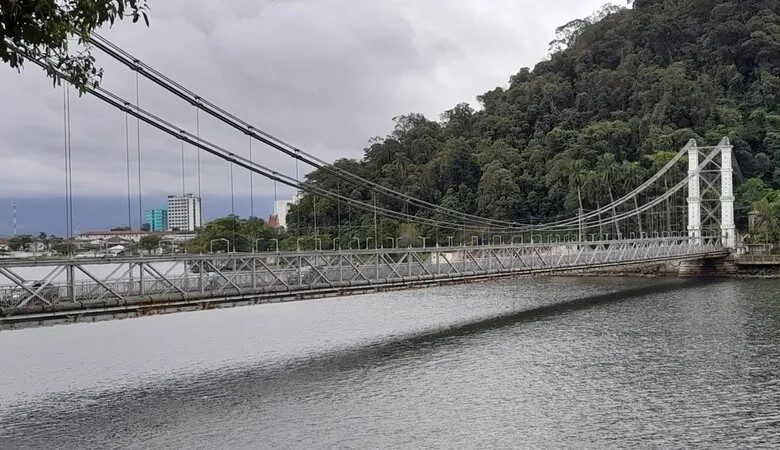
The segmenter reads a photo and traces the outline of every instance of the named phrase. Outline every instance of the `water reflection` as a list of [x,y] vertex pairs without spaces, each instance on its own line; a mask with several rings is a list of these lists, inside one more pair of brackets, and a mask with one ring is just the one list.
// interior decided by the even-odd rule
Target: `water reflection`
[[[93,380],[72,385],[64,380],[44,394],[28,388],[23,380],[3,387],[12,399],[0,414],[0,436],[4,442],[39,445],[55,441],[67,446],[195,446],[420,446],[681,445],[767,445],[778,441],[780,368],[777,282],[596,279],[525,279],[519,280],[266,307],[238,308],[216,320],[212,312],[170,316],[153,325],[145,320],[114,322],[122,327],[63,327],[45,332],[24,332],[33,350],[43,348],[41,339],[57,335],[85,334],[99,338],[115,332],[127,343],[142,333],[154,333],[142,342],[155,365],[128,367],[135,354],[106,357],[99,352],[116,351],[120,346],[95,340],[91,348],[48,354],[55,367],[72,356],[93,352],[109,366],[102,373],[125,380],[117,387]],[[13,375],[44,363],[23,351],[10,360]],[[89,378],[90,364],[66,368],[63,375]],[[168,373],[159,357],[168,357],[171,344],[178,350]],[[199,330],[170,343],[165,340],[194,326]]]

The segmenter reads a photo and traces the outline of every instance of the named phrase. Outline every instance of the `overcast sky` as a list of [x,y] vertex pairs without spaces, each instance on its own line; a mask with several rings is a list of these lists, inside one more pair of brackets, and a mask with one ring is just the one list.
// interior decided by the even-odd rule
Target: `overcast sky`
[[[125,22],[101,33],[145,62],[253,124],[329,161],[342,156],[360,156],[371,137],[386,135],[392,128],[391,117],[418,111],[435,120],[442,111],[464,101],[476,106],[476,96],[498,86],[505,86],[511,74],[544,58],[557,26],[595,11],[605,0],[179,0],[150,1],[150,27]],[[62,90],[54,90],[41,71],[29,65],[21,74],[2,65],[0,79],[0,208],[7,208],[12,198],[29,204],[62,197],[64,183]],[[89,199],[116,205],[114,213],[127,215],[126,197],[125,115],[89,97],[72,100],[73,191],[82,202],[82,220],[90,226],[110,226],[112,222],[100,224],[100,211],[91,210]],[[160,205],[165,195],[182,191],[180,143],[141,125],[144,208]],[[194,131],[195,109],[142,80],[140,86],[140,105]],[[205,154],[202,161],[203,197],[221,198],[229,194],[228,165]],[[247,137],[231,131],[201,113],[201,136],[248,157]],[[133,100],[135,95],[134,74],[95,53],[105,70],[103,86]],[[294,162],[255,141],[254,159],[285,173],[294,174]],[[237,171],[235,185],[239,214],[248,215],[249,174]],[[197,192],[196,150],[185,148],[186,191]],[[134,194],[137,190],[135,121],[130,127]],[[272,197],[270,183],[255,176],[255,197]],[[63,211],[28,211],[26,216],[36,215],[37,225],[49,215]],[[225,210],[225,204],[206,204],[208,217]],[[0,234],[9,234],[10,221],[0,220]],[[268,202],[259,201],[257,209],[267,208]]]

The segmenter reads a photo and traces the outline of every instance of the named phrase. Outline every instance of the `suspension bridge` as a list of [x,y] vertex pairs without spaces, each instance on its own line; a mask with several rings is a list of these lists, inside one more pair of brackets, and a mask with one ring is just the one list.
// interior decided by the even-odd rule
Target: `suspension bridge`
[[[229,163],[232,195],[234,168],[258,175],[312,196],[327,199],[374,215],[372,238],[342,243],[337,238],[325,243],[318,230],[315,211],[312,249],[256,251],[247,253],[185,254],[91,258],[0,259],[0,329],[133,317],[170,312],[306,299],[534,274],[548,274],[597,269],[623,265],[724,259],[736,246],[731,145],[725,136],[716,146],[701,146],[692,139],[652,176],[619,198],[602,199],[596,209],[550,220],[521,223],[482,217],[437,205],[371,181],[329,163],[270,134],[198,95],[96,34],[90,44],[136,73],[136,95],[134,103],[103,87],[87,86],[83,90],[125,116],[127,163],[128,217],[130,213],[130,117],[137,121],[139,209],[141,194],[140,124],[154,128],[181,142],[182,156],[185,144],[198,151],[198,188],[200,192],[200,156],[202,151]],[[139,106],[139,76],[195,109],[198,120],[194,132]],[[227,149],[200,136],[199,114],[209,114],[228,130],[248,136],[248,156],[236,149]],[[298,178],[298,162],[335,176],[342,184],[369,194],[373,201],[367,202]],[[379,235],[377,217],[441,230],[442,236],[423,236],[416,240]],[[68,237],[73,236],[72,179],[68,93],[64,90],[65,182]],[[295,160],[295,176],[287,175],[258,163],[251,152],[254,141]],[[414,216],[407,211],[376,205],[379,196],[427,213]],[[30,59],[45,70],[58,72],[52,61]],[[57,72],[66,82],[68,74]]]

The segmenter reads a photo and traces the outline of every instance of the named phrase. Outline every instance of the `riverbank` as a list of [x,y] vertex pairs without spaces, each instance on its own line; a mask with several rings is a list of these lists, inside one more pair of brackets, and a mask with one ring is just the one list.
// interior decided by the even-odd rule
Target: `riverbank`
[[765,260],[753,258],[747,259],[730,257],[719,263],[703,267],[695,262],[672,261],[646,264],[636,264],[614,267],[576,271],[567,274],[577,276],[635,277],[652,278],[695,276],[700,277],[711,277],[745,279],[780,279],[780,259],[774,260]]

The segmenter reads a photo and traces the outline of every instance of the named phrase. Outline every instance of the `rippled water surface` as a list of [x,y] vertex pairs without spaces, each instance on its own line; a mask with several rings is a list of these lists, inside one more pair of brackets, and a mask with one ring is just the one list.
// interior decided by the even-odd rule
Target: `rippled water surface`
[[780,445],[780,280],[734,281],[536,278],[181,314],[138,319],[13,331],[0,333],[0,446],[67,447],[509,447],[620,447],[631,446],[770,447]]

